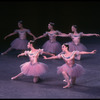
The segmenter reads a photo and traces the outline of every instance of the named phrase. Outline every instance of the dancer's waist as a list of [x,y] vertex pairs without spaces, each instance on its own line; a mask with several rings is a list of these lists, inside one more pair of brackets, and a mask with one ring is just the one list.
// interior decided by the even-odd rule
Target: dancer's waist
[[71,61],[70,62],[66,62],[66,63],[69,67],[73,67],[75,64],[75,62]]
[[24,37],[19,36],[21,37],[18,37],[23,40],[26,39],[25,35]]
[[80,43],[80,40],[73,40],[73,42],[76,46],[77,45]]
[[51,43],[52,42],[56,42],[56,39],[49,39]]

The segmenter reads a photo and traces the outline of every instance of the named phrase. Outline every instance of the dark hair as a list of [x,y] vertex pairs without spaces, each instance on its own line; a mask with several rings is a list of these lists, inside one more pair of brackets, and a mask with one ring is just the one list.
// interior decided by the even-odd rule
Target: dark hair
[[50,25],[54,27],[55,25],[55,23],[51,22],[49,22]]
[[32,40],[30,40],[29,43],[33,45],[31,46],[33,46],[34,41]]
[[68,51],[69,49],[69,45],[66,43],[62,44],[67,47],[68,47]]
[[78,28],[77,25],[71,25],[77,29]]
[[18,22],[18,23],[23,24],[23,21],[21,20],[19,21]]

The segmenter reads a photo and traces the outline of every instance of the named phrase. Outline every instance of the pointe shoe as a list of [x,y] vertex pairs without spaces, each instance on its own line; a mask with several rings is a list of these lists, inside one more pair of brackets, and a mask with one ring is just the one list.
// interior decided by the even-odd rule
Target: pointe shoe
[[11,80],[15,79],[13,78],[12,76]]
[[1,53],[1,55],[4,55],[8,53],[6,53]]
[[11,80],[13,80],[17,78],[18,77],[12,77]]
[[70,85],[65,85],[67,86],[63,86],[63,88],[70,88],[72,86]]
[[63,80],[63,82],[68,82],[65,80]]
[[[68,82],[67,80],[63,80],[63,82]],[[69,80],[70,83],[72,84],[71,80]]]
[[33,81],[35,83],[37,83],[39,80],[39,78],[34,78]]

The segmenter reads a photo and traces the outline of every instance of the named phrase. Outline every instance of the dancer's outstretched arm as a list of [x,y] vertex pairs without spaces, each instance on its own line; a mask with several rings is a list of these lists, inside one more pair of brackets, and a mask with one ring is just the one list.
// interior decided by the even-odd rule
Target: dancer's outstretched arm
[[4,40],[7,40],[5,39],[13,35],[17,34],[17,32],[15,31],[12,33],[11,33],[4,37]]
[[55,36],[65,37],[69,37],[70,35],[65,33],[61,33],[61,34]]
[[17,57],[23,56],[27,54],[24,53],[20,53],[22,54],[17,55]]
[[58,56],[54,56],[50,57],[43,56],[45,60],[46,59],[58,59]]
[[47,36],[47,34],[44,34],[40,36],[35,39],[39,39]]
[[94,51],[88,52],[82,51],[78,53],[80,54],[95,54],[96,52],[96,50],[92,50]]
[[44,52],[43,50],[43,54],[50,55],[50,56],[54,56],[56,55],[48,52]]
[[60,34],[56,36],[65,37],[70,37],[70,32],[69,34],[63,33]]
[[32,36],[35,41],[37,39],[35,35],[30,32],[26,32],[31,36]]
[[83,32],[82,36],[95,36],[99,37],[100,35],[95,33],[91,33],[85,34]]

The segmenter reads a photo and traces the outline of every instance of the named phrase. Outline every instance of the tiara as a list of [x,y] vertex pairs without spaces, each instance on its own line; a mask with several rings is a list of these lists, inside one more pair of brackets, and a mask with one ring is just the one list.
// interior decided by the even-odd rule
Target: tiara
[[70,45],[68,43],[64,43],[64,45]]
[[21,20],[19,21],[18,22],[18,23],[22,23],[24,21]]
[[31,40],[28,42],[35,42],[35,40]]
[[56,24],[52,22],[51,22],[48,23],[54,25]]

